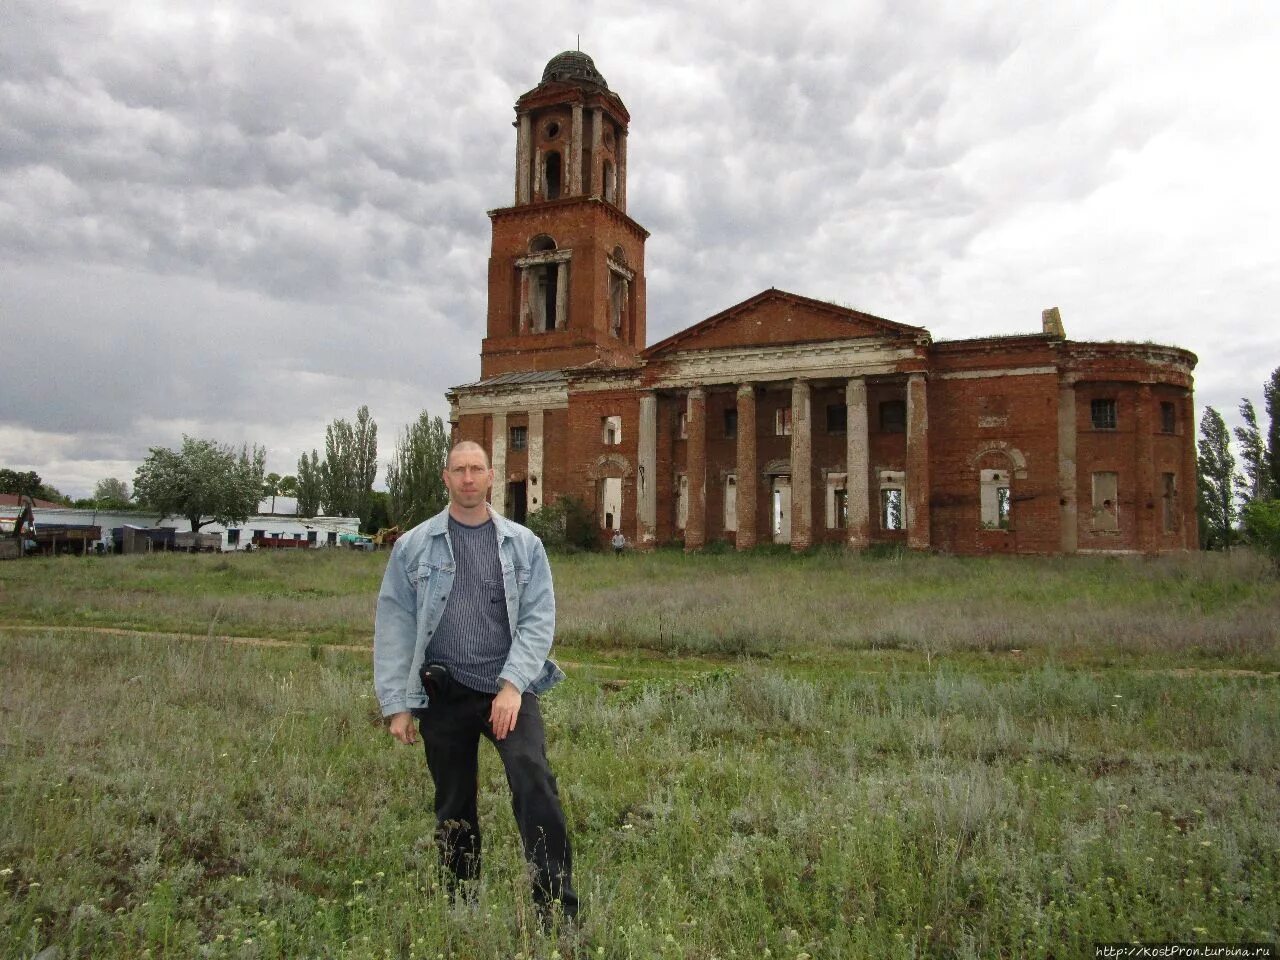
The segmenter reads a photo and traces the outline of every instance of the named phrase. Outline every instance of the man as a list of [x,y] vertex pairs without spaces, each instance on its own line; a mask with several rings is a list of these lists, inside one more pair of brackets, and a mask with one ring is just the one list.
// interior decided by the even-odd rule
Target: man
[[611,543],[616,557],[620,557],[624,552],[626,545],[626,539],[620,528],[615,531],[611,540]]
[[543,544],[531,531],[492,512],[485,500],[494,478],[483,447],[465,440],[451,449],[443,475],[450,506],[398,539],[392,551],[378,598],[374,650],[375,688],[392,736],[404,744],[415,744],[415,715],[435,789],[436,839],[454,891],[480,874],[481,836],[477,821],[477,774],[479,739],[483,735],[497,747],[512,793],[512,805],[525,853],[534,873],[534,898],[545,923],[558,900],[566,918],[576,917],[578,902],[571,883],[571,851],[555,780],[547,761],[538,697],[565,676],[547,656],[553,640],[555,614],[552,578]]

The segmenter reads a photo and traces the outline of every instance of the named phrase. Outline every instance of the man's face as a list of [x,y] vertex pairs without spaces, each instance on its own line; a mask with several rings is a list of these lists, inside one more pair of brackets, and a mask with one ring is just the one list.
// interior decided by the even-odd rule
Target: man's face
[[443,475],[445,485],[450,495],[451,502],[465,508],[475,508],[484,502],[493,480],[493,472],[487,465],[485,456],[481,451],[472,449],[463,449],[452,452]]

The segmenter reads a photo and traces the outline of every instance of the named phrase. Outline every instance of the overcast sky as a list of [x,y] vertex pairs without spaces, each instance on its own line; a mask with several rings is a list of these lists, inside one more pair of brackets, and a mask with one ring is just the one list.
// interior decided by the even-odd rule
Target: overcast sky
[[299,452],[323,446],[325,424],[367,402],[378,424],[384,464],[402,427],[423,409],[447,417],[444,389],[479,376],[491,209],[512,203],[515,98],[538,83],[547,59],[578,42],[630,109],[628,212],[652,233],[646,252],[650,343],[773,285],[929,329],[936,339],[1039,330],[1041,309],[1059,305],[1070,338],[1168,342],[1198,353],[1197,400],[1231,415],[1280,362],[1279,304],[1280,3],[1064,3],[705,3],[511,4],[302,0],[107,2],[2,0],[0,17],[0,466],[33,470],[67,494],[85,496],[103,476],[129,480],[150,446],[179,444],[182,434],[266,445],[269,470],[293,474]]

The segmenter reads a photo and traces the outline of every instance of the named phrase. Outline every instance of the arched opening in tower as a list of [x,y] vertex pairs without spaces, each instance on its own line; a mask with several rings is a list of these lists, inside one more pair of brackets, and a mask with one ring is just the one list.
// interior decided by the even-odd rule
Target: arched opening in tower
[[562,179],[561,160],[561,154],[557,151],[549,151],[544,155],[543,172],[543,194],[545,199],[551,200],[558,199],[561,194]]

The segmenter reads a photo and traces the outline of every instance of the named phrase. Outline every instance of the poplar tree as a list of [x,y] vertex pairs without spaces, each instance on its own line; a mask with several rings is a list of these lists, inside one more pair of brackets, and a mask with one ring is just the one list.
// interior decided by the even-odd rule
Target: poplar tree
[[308,456],[305,452],[299,457],[295,494],[297,498],[297,515],[301,517],[315,517],[320,513],[323,496],[323,485],[322,470],[317,451],[313,449]]
[[1241,461],[1244,471],[1245,481],[1242,492],[1243,498],[1247,501],[1266,499],[1268,483],[1266,452],[1252,402],[1247,399],[1241,399],[1239,410],[1244,426],[1235,428],[1233,432],[1240,447]]
[[1262,496],[1271,499],[1280,499],[1280,367],[1276,367],[1272,372],[1268,381],[1264,386],[1264,401],[1269,421],[1265,445],[1263,465],[1263,474],[1266,479]]
[[1202,525],[1202,546],[1209,549],[1226,549],[1234,540],[1234,525],[1237,515],[1235,499],[1235,488],[1238,478],[1235,471],[1235,461],[1230,449],[1230,434],[1223,418],[1213,407],[1205,407],[1200,424],[1198,483]]
[[432,417],[425,409],[415,422],[407,426],[396,444],[394,459],[386,465],[386,476],[389,495],[389,512],[392,523],[406,530],[442,510],[447,503],[447,496],[442,477],[448,453],[448,436],[441,416]]
[[321,467],[322,499],[326,513],[332,516],[359,517],[363,526],[367,526],[371,511],[371,495],[377,469],[377,427],[370,414],[366,404],[358,409],[354,425],[341,418],[334,420],[326,430],[326,457]]

